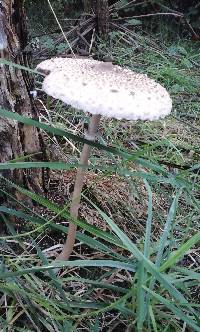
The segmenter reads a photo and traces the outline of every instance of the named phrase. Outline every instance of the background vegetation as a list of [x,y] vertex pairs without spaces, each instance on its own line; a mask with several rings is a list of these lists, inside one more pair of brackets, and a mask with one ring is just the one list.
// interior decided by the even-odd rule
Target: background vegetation
[[[75,221],[80,227],[72,260],[64,263],[55,263],[54,259],[61,248],[70,218],[68,211],[80,150],[82,143],[83,124],[90,120],[85,114],[76,111],[42,94],[40,77],[34,77],[38,94],[36,103],[40,113],[40,122],[33,123],[43,132],[50,161],[38,164],[31,161],[31,156],[25,160],[21,158],[6,164],[0,164],[0,169],[43,167],[47,193],[44,197],[20,187],[4,178],[4,187],[0,188],[1,195],[10,199],[9,203],[0,205],[1,231],[0,299],[1,303],[0,327],[2,331],[164,331],[200,331],[199,303],[200,221],[200,180],[199,175],[200,137],[199,68],[200,58],[198,37],[199,33],[198,18],[200,7],[197,1],[110,1],[111,29],[106,39],[97,36],[91,45],[91,22],[82,28],[81,33],[88,29],[87,39],[91,48],[69,31],[87,19],[83,13],[83,4],[79,1],[51,1],[55,12],[75,51],[103,60],[111,59],[115,63],[148,75],[163,84],[169,91],[173,100],[173,113],[164,120],[152,122],[129,122],[104,119],[101,123],[99,145],[95,145],[85,184],[79,220]],[[71,50],[63,38],[47,1],[25,1],[27,7],[30,37],[29,48],[33,55],[33,65],[45,58],[56,55],[65,55]],[[1,110],[0,115],[14,118],[18,121],[30,124],[32,120]],[[24,196],[23,200],[16,199],[12,194],[13,187]],[[58,276],[54,267],[63,267]]]

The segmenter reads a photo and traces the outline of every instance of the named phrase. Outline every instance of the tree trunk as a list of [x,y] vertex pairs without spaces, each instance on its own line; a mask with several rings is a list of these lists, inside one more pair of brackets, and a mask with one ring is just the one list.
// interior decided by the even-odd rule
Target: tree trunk
[[100,35],[104,37],[106,37],[106,36],[109,31],[109,13],[108,0],[84,0],[84,11],[87,13],[95,13],[97,18],[97,30],[99,34]]
[[84,5],[84,11],[87,13],[91,13],[93,11],[96,4],[96,0],[85,0],[83,1]]
[[[28,55],[24,50],[27,44],[27,38],[26,19],[23,6],[23,0],[4,0],[0,2],[0,52],[2,58],[21,65],[28,65]],[[1,64],[0,67],[0,107],[27,117],[37,119],[38,117],[30,93],[33,88],[33,82],[27,72],[13,67]],[[0,162],[5,162],[12,159],[30,154],[34,154],[35,161],[40,157],[41,145],[41,141],[38,132],[36,128],[15,122],[8,119],[0,118]],[[33,170],[24,172],[22,169],[3,173],[4,176],[14,179],[19,184],[25,184],[29,189],[36,190],[41,193],[42,191],[42,173],[38,170]]]

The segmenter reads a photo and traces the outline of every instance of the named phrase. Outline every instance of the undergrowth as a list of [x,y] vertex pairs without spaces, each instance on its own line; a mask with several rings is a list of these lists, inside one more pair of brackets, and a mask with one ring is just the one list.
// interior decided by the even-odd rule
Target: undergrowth
[[[101,59],[108,56],[116,63],[146,74],[163,84],[169,91],[173,100],[173,113],[164,120],[152,122],[134,122],[103,120],[101,124],[99,142],[94,148],[84,188],[79,220],[75,221],[80,227],[77,236],[77,240],[71,260],[64,263],[55,261],[65,236],[70,218],[68,211],[79,154],[83,139],[76,141],[83,131],[83,123],[89,119],[71,108],[67,108],[49,98],[44,109],[42,100],[38,99],[41,110],[41,122],[34,124],[44,130],[46,143],[50,152],[51,163],[37,163],[21,160],[0,165],[0,169],[38,167],[50,168],[47,197],[42,197],[2,178],[3,183],[0,192],[9,199],[9,205],[0,205],[1,231],[0,299],[1,303],[0,327],[2,331],[161,331],[169,332],[200,331],[199,302],[200,225],[199,220],[200,202],[199,163],[200,147],[199,58],[198,47],[194,42],[183,40],[170,44],[169,39],[166,44],[156,36],[141,30],[136,33],[130,30],[117,29],[109,35],[108,41],[98,40],[93,51],[95,57]],[[13,188],[34,202],[34,207],[18,200],[11,194]],[[31,121],[15,115],[16,120],[32,124]],[[12,117],[6,110],[1,110],[0,115]],[[56,267],[61,268],[60,273],[56,275]]]

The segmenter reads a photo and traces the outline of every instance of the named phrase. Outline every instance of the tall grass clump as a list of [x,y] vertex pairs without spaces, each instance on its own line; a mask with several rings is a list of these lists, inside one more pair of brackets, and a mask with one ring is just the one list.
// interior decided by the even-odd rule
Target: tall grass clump
[[[100,328],[103,324],[103,317],[116,323],[123,328],[137,326],[138,331],[152,330],[159,331],[165,323],[166,331],[182,331],[184,326],[193,331],[199,331],[198,304],[195,300],[193,290],[198,287],[200,274],[197,267],[183,263],[184,256],[189,257],[197,248],[200,238],[200,232],[193,229],[192,222],[188,229],[181,229],[182,206],[190,211],[193,209],[193,218],[198,215],[200,207],[196,194],[200,186],[192,180],[192,171],[198,168],[198,164],[179,174],[169,173],[165,168],[142,157],[142,150],[135,153],[115,148],[109,148],[95,143],[96,146],[118,158],[118,165],[101,167],[92,163],[90,169],[109,176],[113,174],[128,177],[129,181],[136,182],[137,189],[142,188],[146,192],[147,202],[147,215],[143,233],[141,228],[140,240],[138,244],[120,229],[114,220],[91,200],[86,191],[83,197],[85,201],[99,216],[108,227],[107,232],[89,224],[84,220],[70,220],[86,231],[78,233],[77,237],[87,249],[84,259],[76,259],[60,263],[52,260],[53,248],[46,247],[40,246],[43,237],[68,232],[64,222],[56,223],[58,218],[64,221],[70,219],[67,206],[61,206],[25,189],[2,177],[1,181],[5,184],[1,188],[1,192],[13,202],[17,200],[11,193],[13,188],[47,210],[48,219],[19,201],[15,207],[0,205],[1,221],[7,230],[1,237],[2,256],[1,263],[1,289],[2,309],[1,324],[4,331],[10,326],[20,327],[22,324],[35,326],[33,330],[71,330],[84,326],[88,329]],[[40,167],[63,170],[75,168],[77,163],[16,161],[0,165],[1,170],[20,168]],[[63,137],[71,137],[71,134],[66,131],[34,121],[1,109],[0,114],[28,124],[32,124]],[[153,209],[153,196],[163,188],[171,194],[167,201],[168,207],[163,216]],[[14,216],[24,226],[18,234],[11,220]],[[63,271],[59,276],[54,273],[55,267],[62,267]],[[96,258],[88,254],[95,251],[99,253]],[[140,166],[138,171],[133,169],[133,163]],[[157,223],[161,229],[155,237]],[[187,220],[187,215],[183,217]]]
[[[180,40],[178,44],[164,43],[143,31],[122,30],[110,35],[106,42],[101,40],[95,50],[97,57],[102,58],[108,54],[116,63],[127,66],[138,72],[146,72],[166,86],[173,98],[174,108],[172,115],[164,121],[131,123],[106,120],[102,124],[104,136],[99,138],[99,142],[91,142],[93,149],[82,197],[79,219],[75,220],[70,217],[69,208],[74,176],[81,147],[85,141],[81,136],[83,123],[89,119],[80,112],[75,114],[71,108],[63,108],[62,104],[48,99],[38,122],[0,108],[0,116],[39,128],[50,152],[50,161],[33,162],[30,156],[22,157],[0,164],[0,231],[0,302],[0,326],[2,331],[138,331],[167,332],[200,331],[199,303],[199,284],[200,280],[199,261],[200,225],[199,220],[200,210],[199,151],[200,111],[198,96],[199,75],[197,69],[199,54],[192,42]],[[42,196],[18,185],[5,176],[6,170],[38,168],[43,168],[47,193]],[[79,226],[74,253],[70,261],[60,262],[54,259],[63,247],[59,240],[67,234],[69,221]],[[129,43],[134,36],[137,50],[133,53]],[[106,146],[105,141],[112,142],[111,146]]]

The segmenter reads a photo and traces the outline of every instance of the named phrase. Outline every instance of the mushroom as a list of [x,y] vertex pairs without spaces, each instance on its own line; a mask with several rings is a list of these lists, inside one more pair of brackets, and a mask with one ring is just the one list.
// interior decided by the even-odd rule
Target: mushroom
[[[49,95],[75,108],[91,113],[92,115],[88,130],[85,134],[85,139],[94,141],[96,137],[101,116],[118,119],[135,120],[154,120],[163,118],[171,112],[172,106],[172,101],[166,89],[152,79],[148,78],[146,74],[139,74],[111,63],[106,63],[92,59],[68,58],[56,58],[44,61],[37,66],[37,70],[48,73],[43,82],[43,90]],[[84,144],[76,177],[70,212],[71,217],[75,219],[78,217],[78,213],[84,180],[85,168],[87,168],[91,147],[90,145]],[[57,258],[61,260],[68,260],[72,252],[75,241],[77,225],[70,223],[66,242],[61,253]]]

